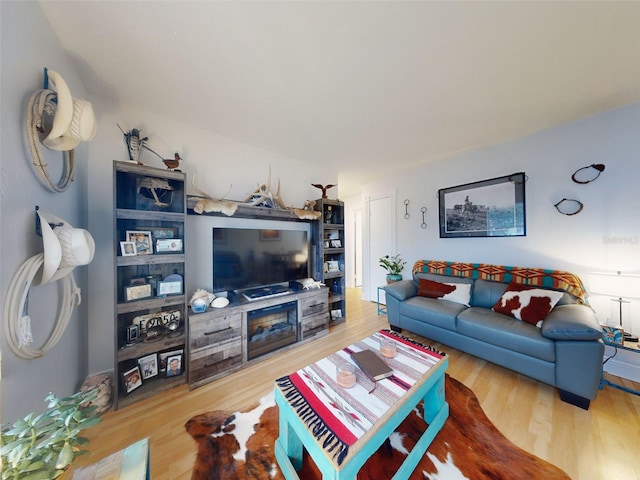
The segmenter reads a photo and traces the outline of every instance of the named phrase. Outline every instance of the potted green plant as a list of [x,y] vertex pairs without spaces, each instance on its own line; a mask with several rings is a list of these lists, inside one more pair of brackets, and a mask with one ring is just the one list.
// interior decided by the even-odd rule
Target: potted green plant
[[81,430],[97,424],[101,419],[96,412],[97,407],[89,404],[96,398],[97,392],[78,392],[66,398],[59,398],[51,393],[45,399],[48,403],[46,412],[39,414],[31,413],[14,423],[12,427],[3,426],[1,434],[2,445],[0,452],[2,463],[2,479],[17,479],[26,480],[55,479],[64,474],[77,456],[89,452],[81,448],[89,442],[87,438],[78,436]]
[[402,259],[400,253],[392,256],[387,255],[379,259],[379,263],[381,267],[387,270],[386,280],[388,284],[391,283],[402,280],[402,272],[407,262]]

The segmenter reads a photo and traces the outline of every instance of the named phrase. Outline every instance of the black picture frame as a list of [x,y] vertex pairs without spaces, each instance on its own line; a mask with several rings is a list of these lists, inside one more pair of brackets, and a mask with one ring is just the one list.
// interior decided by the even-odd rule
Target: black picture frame
[[526,236],[526,219],[525,188],[526,176],[524,172],[519,172],[513,174],[481,181],[440,189],[438,193],[439,201],[439,222],[441,238]]
[[151,297],[153,293],[152,291],[151,284],[141,284],[129,286],[124,286],[124,294],[125,302],[135,301]]
[[158,375],[159,371],[159,362],[157,353],[153,353],[137,359],[140,370],[143,381],[147,380]]
[[183,249],[183,244],[182,239],[176,238],[172,238],[168,239],[156,239],[155,250],[156,254],[167,253],[182,253]]
[[140,368],[136,366],[132,368],[121,373],[122,379],[125,394],[129,394],[136,389],[142,386],[143,383]]
[[166,281],[165,280],[157,282],[157,297],[165,297],[171,295],[181,295],[183,292],[183,284],[182,280],[174,280]]
[[178,376],[182,375],[183,371],[183,356],[182,352],[177,354],[166,357],[166,371],[165,373],[166,377],[171,377]]

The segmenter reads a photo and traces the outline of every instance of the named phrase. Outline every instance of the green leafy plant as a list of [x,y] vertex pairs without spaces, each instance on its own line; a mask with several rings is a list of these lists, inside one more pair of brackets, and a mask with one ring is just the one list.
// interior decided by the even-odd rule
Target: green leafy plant
[[27,480],[46,480],[59,478],[78,456],[89,452],[83,448],[90,440],[79,436],[80,431],[95,425],[101,421],[95,406],[90,406],[90,402],[96,398],[97,392],[78,392],[66,398],[59,398],[51,393],[44,399],[48,403],[46,412],[39,414],[31,413],[14,423],[12,427],[3,425],[1,437],[2,480],[14,479]]
[[379,259],[379,263],[381,267],[388,271],[389,274],[396,275],[401,274],[407,262],[402,259],[400,254],[395,254],[397,255],[391,256],[387,255]]

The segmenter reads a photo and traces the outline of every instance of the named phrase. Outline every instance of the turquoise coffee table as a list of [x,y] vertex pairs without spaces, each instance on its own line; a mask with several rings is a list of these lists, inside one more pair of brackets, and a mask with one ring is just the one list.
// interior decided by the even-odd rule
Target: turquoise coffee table
[[[403,479],[409,476],[448,417],[449,407],[445,400],[445,376],[448,360],[443,354],[387,330],[383,330],[292,374],[276,380],[275,399],[279,409],[279,436],[275,444],[275,456],[286,480],[299,479],[297,471],[302,467],[303,449],[307,450],[325,479],[354,479],[362,466],[396,429],[420,401],[424,399],[424,417],[428,426],[393,478]],[[349,358],[350,353],[368,348],[375,351],[381,337],[390,337],[396,342],[398,354],[386,363],[394,369],[394,376],[379,381],[373,393],[369,393],[374,383],[359,374],[357,384],[349,390],[336,385],[335,365]]]

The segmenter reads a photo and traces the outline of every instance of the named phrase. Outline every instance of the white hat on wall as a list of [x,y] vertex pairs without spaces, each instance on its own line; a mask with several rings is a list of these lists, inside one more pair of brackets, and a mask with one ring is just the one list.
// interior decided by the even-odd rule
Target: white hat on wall
[[97,123],[91,103],[84,100],[73,98],[65,81],[58,73],[52,70],[48,70],[49,81],[57,95],[55,110],[52,115],[46,110],[42,112],[42,123],[46,136],[41,142],[50,149],[60,151],[68,151],[74,149],[81,141],[89,141],[95,136],[97,129]]
[[87,230],[73,227],[69,223],[54,215],[38,211],[41,226],[44,249],[44,260],[40,284],[52,282],[64,277],[73,271],[75,267],[89,264],[93,259],[95,248],[94,239]]

